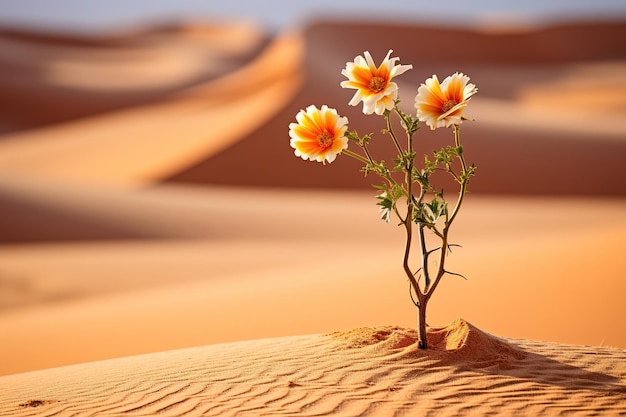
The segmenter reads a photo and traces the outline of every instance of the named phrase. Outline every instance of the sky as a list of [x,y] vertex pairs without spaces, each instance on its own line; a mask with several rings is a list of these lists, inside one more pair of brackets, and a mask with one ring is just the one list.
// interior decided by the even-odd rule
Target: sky
[[408,22],[463,23],[540,23],[557,20],[585,17],[600,18],[626,18],[626,0],[448,0],[444,1],[408,0],[304,0],[51,0],[0,0],[0,25],[58,28],[67,30],[104,29],[145,23],[183,19],[199,20],[240,19],[252,20],[269,30],[278,30],[295,25],[312,17],[335,17],[339,18],[370,17],[399,20]]

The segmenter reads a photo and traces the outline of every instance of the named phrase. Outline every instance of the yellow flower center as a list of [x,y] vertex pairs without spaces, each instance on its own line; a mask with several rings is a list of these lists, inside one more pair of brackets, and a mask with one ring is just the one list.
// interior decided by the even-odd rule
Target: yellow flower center
[[368,86],[370,90],[376,93],[381,92],[379,91],[385,90],[384,89],[386,85],[386,81],[384,78],[377,76],[370,78],[369,84]]
[[326,131],[319,134],[316,139],[318,143],[321,147],[326,148],[330,147],[333,143],[334,137],[333,135]]
[[447,112],[459,103],[457,101],[453,99],[449,99],[443,103],[441,109],[443,113],[446,113]]

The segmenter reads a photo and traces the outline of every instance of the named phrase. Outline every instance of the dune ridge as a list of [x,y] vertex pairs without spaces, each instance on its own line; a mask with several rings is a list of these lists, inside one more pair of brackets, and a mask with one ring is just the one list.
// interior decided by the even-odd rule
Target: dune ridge
[[[294,70],[300,51],[300,37],[287,32],[259,50],[258,41],[247,47],[245,53],[254,55],[238,65],[233,64],[240,52],[227,46],[201,40],[197,42],[215,56],[209,62],[228,63],[190,85],[176,85],[166,94],[139,102],[132,102],[132,90],[109,93],[124,103],[114,108],[100,110],[90,115],[77,113],[60,120],[48,121],[44,128],[33,122],[22,128],[7,132],[0,139],[0,172],[7,176],[12,175],[47,178],[76,183],[135,188],[151,185],[230,145],[274,116],[299,86],[300,77]],[[92,70],[82,68],[81,75],[95,85],[113,78],[126,78],[135,71],[135,65],[122,57],[118,75],[98,74],[96,65]],[[194,53],[178,58],[166,39],[156,38],[154,48],[164,48],[165,61],[196,60]],[[21,100],[39,103],[40,89],[19,90]],[[50,91],[49,98],[52,104],[63,103],[62,108],[73,106],[61,95]],[[93,65],[89,57],[85,58],[78,52],[72,52],[71,58],[86,65]],[[98,93],[86,88],[85,98],[97,103],[102,102]],[[157,85],[169,84],[150,74],[138,77],[144,80],[155,79]],[[0,66],[0,71],[23,74],[29,72]],[[24,108],[19,114],[33,114],[36,109]],[[63,71],[64,77],[74,78],[71,69]],[[107,57],[95,54],[91,59],[107,61]],[[10,121],[20,118],[7,112],[6,118]],[[216,39],[232,39],[227,32]],[[175,74],[180,73],[185,78],[184,70],[169,70]],[[151,68],[159,65],[148,61],[145,66]],[[21,108],[14,104],[12,112]],[[81,110],[85,105],[76,105]]]
[[[410,330],[397,327],[380,327],[323,335],[311,335],[258,340],[200,347],[33,372],[0,378],[0,414],[76,416],[89,415],[215,415],[226,416],[247,413],[257,415],[362,415],[393,416],[435,413],[444,416],[501,414],[512,415],[619,415],[626,412],[626,351],[606,348],[602,349],[496,338],[459,319],[445,327],[447,349],[423,351],[417,349]],[[502,365],[502,347],[508,349],[507,366]],[[484,363],[485,355],[499,358],[499,363]],[[487,348],[481,354],[475,349],[468,350],[469,346]],[[432,337],[440,337],[436,330]]]
[[[473,100],[476,124],[468,123],[463,128],[464,140],[474,145],[466,155],[482,169],[472,186],[475,193],[559,195],[625,195],[622,162],[626,157],[624,117],[626,85],[622,78],[626,56],[616,43],[626,32],[624,22],[574,22],[507,33],[445,27],[400,25],[344,21],[314,21],[269,39],[249,24],[179,24],[119,37],[115,42],[104,40],[105,45],[85,56],[75,44],[82,38],[68,35],[46,44],[44,34],[24,39],[9,31],[1,33],[13,52],[0,60],[6,87],[15,90],[3,113],[6,132],[0,141],[0,172],[30,174],[72,181],[138,186],[163,183],[214,184],[244,186],[328,188],[368,188],[358,173],[359,163],[346,159],[327,167],[302,164],[285,145],[286,128],[299,110],[311,104],[327,104],[340,109],[361,132],[378,132],[383,126],[378,118],[363,116],[359,109],[346,106],[351,94],[339,88],[344,63],[367,49],[378,58],[392,48],[402,61],[415,67],[401,78],[401,101],[406,111],[412,111],[413,89],[434,73],[466,72],[481,90]],[[146,91],[162,91],[156,96],[133,102],[133,90],[106,90],[119,104],[82,114],[93,103],[106,103],[96,86],[131,78],[156,85]],[[76,81],[79,74],[89,85],[72,87],[81,92],[79,105],[63,95],[68,88],[56,84],[60,79]],[[178,62],[181,68],[169,68],[170,81],[155,74],[137,74],[137,67],[160,68],[159,61]],[[73,66],[57,66],[57,79],[39,75],[57,60],[74,62]],[[444,139],[444,131],[420,141],[426,153]],[[110,74],[91,61],[113,62],[117,69]],[[374,142],[373,150],[389,161],[393,156]],[[463,42],[462,52],[450,55],[448,46]],[[604,161],[592,170],[583,170],[590,159]],[[397,39],[430,39],[418,46]],[[111,42],[120,55],[109,54],[107,42]],[[193,50],[205,57],[201,67]],[[34,63],[37,50],[46,58]],[[188,69],[200,66],[194,79]],[[23,63],[12,63],[12,56],[22,57]],[[55,119],[26,120],[37,115]],[[57,111],[69,111],[65,116],[53,116]],[[190,52],[181,55],[173,45]]]
[[0,71],[3,75],[0,85],[4,98],[0,104],[0,131],[6,133],[56,124],[117,110],[166,100],[175,93],[217,78],[242,66],[254,58],[267,44],[267,36],[249,22],[180,22],[89,33],[62,32],[39,29],[0,28]]
[[[479,167],[481,173],[472,181],[472,192],[514,195],[626,195],[622,160],[626,160],[626,142],[624,118],[626,84],[620,74],[626,69],[626,55],[615,40],[626,35],[624,22],[602,23],[568,23],[519,32],[484,32],[479,29],[401,25],[331,20],[313,22],[301,29],[304,53],[298,68],[304,79],[280,113],[232,145],[165,179],[177,183],[326,188],[368,188],[370,183],[357,174],[361,164],[346,157],[328,166],[305,164],[295,158],[282,139],[298,111],[311,104],[334,107],[350,120],[350,127],[362,133],[377,133],[385,126],[381,118],[363,115],[360,108],[347,106],[352,94],[338,86],[344,78],[340,73],[346,63],[367,49],[379,60],[392,48],[403,64],[413,64],[413,69],[399,77],[401,107],[408,112],[414,112],[413,101],[418,86],[434,73],[441,77],[459,70],[469,75],[480,91],[472,100],[472,114],[478,123],[465,123],[462,129],[467,158]],[[449,139],[449,132],[440,129],[436,132],[417,132],[419,152],[428,152]],[[393,149],[383,140],[372,140],[371,151],[388,162],[394,158]],[[590,172],[581,170],[590,160],[604,160]],[[245,165],[254,175],[240,176],[235,167]],[[460,45],[451,54],[451,45]]]

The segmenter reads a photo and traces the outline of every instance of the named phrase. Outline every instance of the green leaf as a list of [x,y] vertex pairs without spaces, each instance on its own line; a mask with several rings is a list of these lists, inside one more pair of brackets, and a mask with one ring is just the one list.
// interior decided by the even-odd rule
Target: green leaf
[[435,225],[440,218],[447,215],[447,203],[438,197],[436,197],[430,202],[424,203],[420,205],[416,211],[416,214],[414,220],[415,223],[422,223],[431,226]]
[[[375,197],[379,200],[377,204],[379,208],[381,219],[387,223],[389,222],[391,214],[391,210],[393,209],[395,203],[392,199],[390,195],[387,191],[383,191],[383,192]],[[383,186],[379,188],[384,188]],[[378,188],[380,187],[375,187]]]
[[390,219],[392,210],[396,211],[395,210],[396,204],[398,200],[403,194],[403,190],[401,186],[397,184],[390,186],[386,184],[381,185],[373,185],[374,188],[383,191],[375,197],[378,199],[377,205],[380,207],[381,219],[388,223]]

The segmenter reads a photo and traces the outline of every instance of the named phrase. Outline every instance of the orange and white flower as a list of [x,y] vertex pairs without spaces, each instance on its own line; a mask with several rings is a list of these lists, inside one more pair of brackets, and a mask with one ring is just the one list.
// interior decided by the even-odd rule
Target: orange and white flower
[[365,57],[358,55],[353,62],[348,62],[341,73],[349,79],[340,83],[342,88],[357,89],[349,104],[355,107],[359,102],[363,101],[363,113],[368,114],[374,113],[381,115],[387,110],[393,109],[394,102],[397,98],[398,92],[398,87],[396,83],[392,82],[392,78],[403,73],[412,68],[412,65],[396,65],[397,57],[390,58],[391,51],[390,49],[385,58],[379,67],[376,66],[369,52],[364,52]]
[[345,117],[340,117],[335,109],[322,105],[321,110],[313,105],[306,107],[306,111],[302,109],[296,116],[297,123],[289,124],[290,146],[295,149],[295,155],[305,160],[314,160],[318,162],[333,162],[338,154],[348,147],[348,139],[344,136],[347,129],[348,119]]
[[469,82],[470,78],[462,73],[456,73],[445,78],[441,85],[436,75],[434,75],[418,88],[418,93],[415,99],[415,106],[417,110],[417,116],[419,120],[423,121],[433,130],[440,127],[447,127],[461,124],[463,120],[472,120],[465,112],[465,109],[471,96],[477,92],[476,86]]

